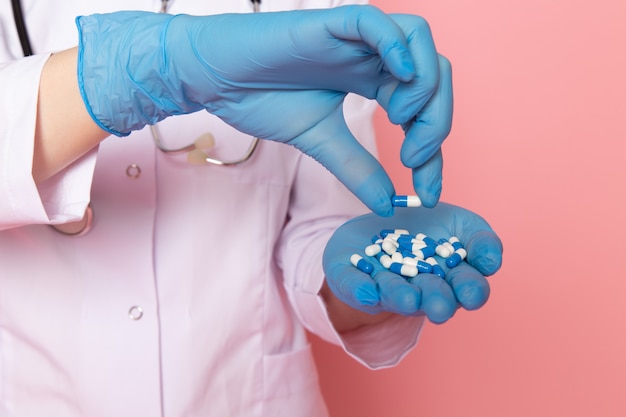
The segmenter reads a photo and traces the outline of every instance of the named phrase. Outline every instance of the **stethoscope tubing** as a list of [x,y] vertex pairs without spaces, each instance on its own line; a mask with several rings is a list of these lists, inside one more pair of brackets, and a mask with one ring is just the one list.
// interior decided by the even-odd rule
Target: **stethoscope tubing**
[[24,18],[23,11],[20,0],[13,0],[11,1],[14,19],[20,42],[24,56],[29,56],[33,55],[32,45],[31,44],[26,26]]

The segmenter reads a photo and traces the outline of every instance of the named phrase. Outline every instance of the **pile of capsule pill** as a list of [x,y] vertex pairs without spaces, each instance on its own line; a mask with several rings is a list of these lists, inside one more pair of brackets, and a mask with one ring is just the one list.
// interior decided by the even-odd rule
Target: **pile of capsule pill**
[[[413,235],[406,229],[382,229],[378,235],[373,236],[370,244],[365,247],[364,251],[365,257],[357,253],[351,255],[350,260],[351,264],[364,273],[371,274],[374,270],[373,262],[377,260],[383,267],[406,278],[416,277],[420,273],[428,273],[437,275],[442,278],[446,277],[443,269],[435,257],[436,255],[445,260],[446,266],[451,269],[457,266],[467,257],[467,252],[457,237],[444,238],[436,240],[422,233]],[[399,196],[401,202],[411,201],[414,196]],[[401,205],[394,199],[393,203],[396,207]]]

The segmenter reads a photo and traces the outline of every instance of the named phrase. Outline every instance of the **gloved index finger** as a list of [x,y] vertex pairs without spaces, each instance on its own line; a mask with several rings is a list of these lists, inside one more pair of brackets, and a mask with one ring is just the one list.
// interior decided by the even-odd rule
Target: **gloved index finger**
[[304,132],[292,141],[293,145],[316,160],[323,165],[359,199],[376,214],[387,217],[393,214],[393,208],[391,204],[391,197],[394,193],[393,183],[379,161],[362,146],[354,137],[346,124],[341,107],[338,108],[312,128]]
[[380,56],[387,70],[400,81],[408,82],[414,78],[416,73],[415,63],[404,33],[391,17],[374,6],[362,6],[353,5],[343,6],[328,11],[334,14],[333,18],[327,20],[327,28],[332,35],[340,39],[365,42],[369,46]]

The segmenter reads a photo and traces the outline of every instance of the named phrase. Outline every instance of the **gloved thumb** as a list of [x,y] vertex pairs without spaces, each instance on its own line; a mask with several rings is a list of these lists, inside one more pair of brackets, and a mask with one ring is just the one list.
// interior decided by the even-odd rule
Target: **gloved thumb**
[[292,144],[302,151],[315,159],[325,167],[374,213],[386,217],[392,215],[391,197],[394,193],[394,188],[391,180],[379,161],[358,142],[349,129],[344,118],[342,102],[323,119],[313,127],[292,140]]
[[390,200],[395,191],[391,180],[378,160],[359,143],[348,128],[343,113],[343,103],[347,93],[330,90],[281,90],[277,91],[247,90],[242,94],[237,96],[237,101],[223,100],[211,106],[207,106],[207,110],[219,117],[227,123],[245,133],[264,139],[289,144],[315,159],[325,167],[374,213],[383,216],[390,216],[394,213]]

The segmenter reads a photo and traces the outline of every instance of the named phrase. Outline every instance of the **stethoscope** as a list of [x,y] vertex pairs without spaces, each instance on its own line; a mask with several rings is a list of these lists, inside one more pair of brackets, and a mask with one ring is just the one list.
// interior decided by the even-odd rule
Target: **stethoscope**
[[[199,137],[191,144],[178,148],[169,148],[164,145],[157,125],[149,125],[150,133],[157,148],[165,154],[170,155],[182,154],[186,153],[188,162],[192,164],[209,164],[223,166],[235,166],[247,161],[252,157],[260,141],[256,136],[252,139],[244,155],[236,159],[230,160],[222,160],[211,156],[206,152],[213,147],[215,143],[214,137],[209,132],[205,133]],[[12,0],[12,6],[15,24],[24,56],[31,56],[33,52],[23,14],[23,11],[20,0]],[[167,13],[170,5],[170,0],[161,0],[161,4],[159,13]],[[260,8],[261,0],[250,0],[255,13],[260,12]]]
[[[242,157],[232,160],[225,161],[209,156],[205,151],[213,146],[214,140],[210,133],[206,133],[200,136],[194,143],[184,147],[174,149],[165,147],[162,142],[156,125],[151,125],[150,130],[155,144],[158,149],[165,154],[171,155],[184,153],[188,153],[188,162],[196,164],[210,164],[222,166],[231,166],[238,165],[250,159],[258,145],[259,141],[257,137],[253,138],[246,152]],[[22,6],[20,0],[11,0],[12,7],[15,25],[19,38],[24,57],[33,55],[33,51],[28,32],[24,18]],[[53,229],[62,234],[70,236],[78,236],[86,234],[91,228],[94,216],[91,204],[88,204],[83,220],[64,225],[50,225]],[[161,0],[160,13],[167,13],[168,11],[170,0]],[[261,0],[250,0],[255,13],[260,12],[260,6]]]
[[[238,165],[250,159],[259,143],[259,137],[253,138],[245,153],[242,157],[232,160],[223,160],[210,156],[206,151],[214,146],[214,137],[208,132],[198,137],[193,143],[183,147],[177,148],[168,148],[162,142],[157,125],[149,125],[153,140],[156,146],[161,152],[171,155],[186,153],[188,162],[192,164],[210,164],[222,166],[233,166]],[[160,13],[168,13],[169,0],[161,0],[161,4]],[[250,0],[252,4],[254,13],[260,12],[260,6],[261,0]]]

